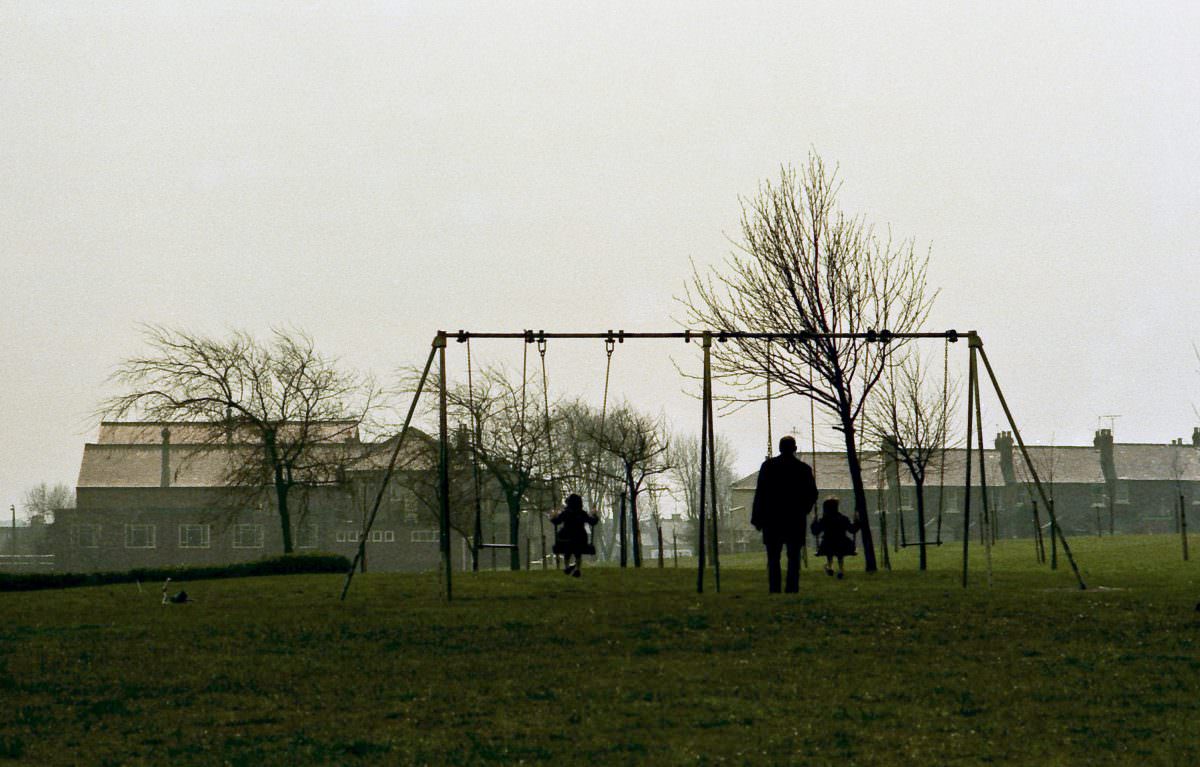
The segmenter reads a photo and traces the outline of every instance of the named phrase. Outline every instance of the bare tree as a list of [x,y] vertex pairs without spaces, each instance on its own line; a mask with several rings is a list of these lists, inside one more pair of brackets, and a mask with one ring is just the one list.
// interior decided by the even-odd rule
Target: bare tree
[[66,483],[57,483],[53,485],[43,482],[25,492],[22,507],[28,519],[33,522],[49,523],[53,521],[55,510],[75,508],[75,493]]
[[[689,532],[688,545],[696,552],[698,543],[700,455],[700,435],[684,433],[676,435],[672,444],[671,459],[673,491],[683,499],[684,512],[689,522]],[[731,443],[722,435],[716,434],[715,460],[717,479],[717,493],[718,529],[728,531],[731,509],[732,485],[736,478],[733,467],[736,456]],[[733,544],[728,535],[721,535],[720,540]]]
[[[670,469],[669,456],[669,441],[662,416],[656,418],[636,412],[627,404],[622,404],[605,419],[603,431],[592,432],[589,436],[602,450],[612,455],[619,464],[625,487],[625,495],[628,500],[628,525],[633,537],[633,559],[635,567],[641,567],[642,559],[641,534],[638,510],[638,498],[645,489],[649,478],[666,472]],[[623,505],[618,523],[620,562],[623,568],[628,562],[627,522]]]
[[104,401],[99,412],[110,417],[138,416],[164,422],[198,422],[212,428],[193,430],[207,450],[225,449],[229,459],[225,485],[255,491],[272,488],[281,527],[284,553],[293,552],[290,494],[295,488],[337,484],[347,465],[364,454],[358,431],[378,403],[379,391],[371,379],[339,368],[336,360],[317,353],[312,339],[302,331],[275,329],[265,343],[240,330],[223,339],[157,326],[145,326],[144,334],[150,353],[125,359],[111,377],[127,392]]
[[[741,240],[722,268],[694,274],[684,299],[689,322],[720,331],[747,330],[765,333],[812,334],[914,331],[925,319],[934,296],[926,290],[927,256],[918,256],[911,240],[896,242],[889,236],[881,238],[860,218],[849,218],[836,207],[839,182],[814,153],[801,172],[783,167],[778,184],[764,181],[755,197],[742,200]],[[856,514],[861,525],[866,570],[875,571],[876,564],[857,442],[857,425],[868,395],[879,381],[892,353],[902,344],[884,334],[879,344],[860,338],[818,338],[796,343],[774,343],[753,339],[733,339],[713,346],[714,374],[738,387],[742,401],[761,398],[766,376],[793,393],[808,397],[836,417],[843,435],[854,490]]]
[[[493,486],[485,481],[476,482],[476,474],[479,469],[473,462],[470,436],[466,425],[460,423],[447,447],[449,490],[450,528],[469,541],[475,534],[476,493],[480,493],[479,504],[481,514],[490,519],[497,500],[491,491]],[[415,504],[414,512],[426,521],[441,524],[441,484],[438,469],[440,458],[440,443],[420,433],[404,461],[398,465],[392,482],[398,487],[407,490]],[[361,495],[368,507],[378,489],[377,484]],[[471,546],[472,570],[479,570],[478,551]],[[375,480],[375,475],[369,475],[370,480]]]
[[903,464],[914,483],[918,530],[919,570],[927,570],[927,550],[925,489],[931,464],[940,465],[950,444],[950,414],[957,411],[957,393],[950,390],[949,380],[929,381],[928,369],[919,352],[912,349],[884,380],[867,410],[864,420],[864,432],[882,446],[886,461]]
[[598,555],[606,559],[611,558],[616,547],[618,513],[614,513],[622,493],[621,487],[624,483],[623,469],[614,455],[602,449],[594,436],[603,433],[607,415],[580,399],[563,404],[557,412],[555,437],[556,473],[561,482],[584,499],[585,507],[601,517],[603,534],[594,537]]
[[[482,472],[481,487],[493,482],[507,507],[509,522],[510,568],[520,570],[520,530],[522,510],[530,506],[543,513],[557,506],[555,466],[552,441],[555,410],[553,402],[548,413],[544,393],[540,388],[516,382],[502,367],[488,367],[476,372],[470,386],[465,383],[447,385],[448,419],[466,431],[471,462]],[[415,381],[420,371],[407,371],[405,378]],[[436,392],[440,382],[435,375],[428,384]],[[552,426],[546,428],[548,415]]]

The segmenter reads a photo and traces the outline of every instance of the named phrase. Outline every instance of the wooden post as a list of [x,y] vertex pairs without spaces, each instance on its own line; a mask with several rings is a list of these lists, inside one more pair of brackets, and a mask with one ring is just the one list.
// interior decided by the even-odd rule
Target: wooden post
[[1179,508],[1180,528],[1182,547],[1182,555],[1184,561],[1188,561],[1189,557],[1187,530],[1186,507],[1184,496],[1180,493],[1179,498]]
[[547,570],[547,564],[546,560],[547,556],[546,547],[546,540],[544,526],[545,521],[543,516],[540,512],[538,515],[539,524],[540,546],[542,565],[543,570]]
[[672,532],[673,558],[673,566],[677,569],[679,563],[678,558],[677,535],[677,531],[673,525]]
[[1036,500],[1031,500],[1034,531],[1035,553],[1038,564],[1044,564],[1046,560],[1044,542],[1044,540],[1041,529],[1040,517]]
[[977,334],[971,333],[969,337],[973,347],[978,347],[979,353],[1015,438],[1030,474],[1033,478],[1039,494],[1050,515],[1054,535],[1061,544],[1081,590],[1086,590],[1087,587],[1055,515],[1053,503],[1046,492],[1025,446],[1021,435],[1010,410],[980,339]]
[[[525,549],[526,571],[531,570],[531,538],[526,535],[525,544]],[[543,550],[542,566],[543,570],[546,569],[544,552]],[[544,548],[544,535],[542,543]]]
[[967,409],[967,437],[966,454],[963,530],[962,541],[963,545],[962,562],[962,584],[965,589],[968,582],[968,563],[969,559],[971,482],[972,462],[972,447],[974,439],[973,429],[974,411],[974,400],[977,389],[975,385],[978,377],[975,346],[971,345],[969,351],[968,398]]
[[711,334],[705,330],[702,341],[703,351],[702,417],[699,486],[698,552],[697,593],[704,593],[704,575],[706,563],[705,551],[706,495],[707,476],[708,428],[708,406],[710,395],[711,377]]
[[658,547],[658,566],[660,569],[664,568],[664,543],[661,522],[656,523]]
[[1048,503],[1048,508],[1050,512],[1051,519],[1050,524],[1052,544],[1051,553],[1051,570],[1057,570],[1058,564],[1058,543],[1057,545],[1058,535],[1056,517],[1053,512],[1053,498]]
[[975,418],[979,448],[979,460],[981,491],[982,519],[986,533],[984,542],[986,559],[987,581],[989,588],[993,585],[992,551],[993,540],[992,517],[992,511],[987,492],[986,461],[985,456],[979,386],[978,375],[974,378],[975,394],[974,400],[975,408]]
[[[437,352],[436,339],[431,348],[403,425],[392,451],[387,468],[382,479],[370,514],[365,525],[356,555],[356,560],[364,558],[366,538],[375,520],[393,472],[397,458],[406,438],[415,411]],[[340,601],[345,601],[358,561],[352,561],[346,577],[340,597]]]
[[448,427],[446,364],[446,335],[444,331],[439,331],[435,342],[438,348],[440,380],[439,385],[439,477],[440,509],[440,533],[445,572],[445,592],[447,601],[452,601],[452,567],[450,547],[450,527]]
[[717,478],[715,462],[716,445],[715,432],[715,423],[712,394],[711,377],[710,375],[706,410],[707,416],[709,473],[712,513],[712,542],[715,589],[719,593],[721,589],[719,547],[719,505],[717,489]]

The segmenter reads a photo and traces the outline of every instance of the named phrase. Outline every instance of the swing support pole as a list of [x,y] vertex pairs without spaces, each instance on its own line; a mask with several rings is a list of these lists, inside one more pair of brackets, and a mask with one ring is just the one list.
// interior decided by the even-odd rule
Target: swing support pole
[[971,349],[978,349],[979,356],[983,363],[1021,452],[1023,458],[1036,486],[1038,493],[1047,509],[1050,518],[1052,535],[1057,536],[1056,540],[1060,542],[1081,590],[1087,589],[1073,554],[1058,522],[1053,503],[1047,495],[1027,450],[1021,434],[997,380],[980,338],[972,331],[969,335]]
[[448,602],[453,599],[452,580],[452,562],[450,554],[450,524],[448,422],[446,364],[446,333],[439,331],[435,343],[438,352],[440,373],[439,400],[439,435],[440,443],[439,456],[440,536],[445,574],[445,595]]
[[703,357],[702,414],[701,442],[699,474],[698,564],[697,581],[697,593],[703,593],[706,562],[706,543],[705,538],[707,473],[708,461],[709,409],[711,402],[711,349],[712,337],[710,332],[704,331],[702,338]]
[[348,571],[339,600],[344,602],[356,568],[365,555],[365,545],[381,505],[382,500],[393,473],[396,462],[406,437],[438,348],[435,340],[428,356],[407,414],[386,468],[374,501],[372,509],[360,537],[359,545],[355,558]]

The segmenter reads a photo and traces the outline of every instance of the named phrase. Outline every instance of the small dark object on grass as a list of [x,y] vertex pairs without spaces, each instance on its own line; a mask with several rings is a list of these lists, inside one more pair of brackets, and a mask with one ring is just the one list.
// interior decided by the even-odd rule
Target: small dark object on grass
[[186,591],[182,590],[172,595],[168,593],[168,585],[171,580],[169,576],[164,582],[162,589],[162,605],[173,604],[185,604],[192,601],[189,597]]

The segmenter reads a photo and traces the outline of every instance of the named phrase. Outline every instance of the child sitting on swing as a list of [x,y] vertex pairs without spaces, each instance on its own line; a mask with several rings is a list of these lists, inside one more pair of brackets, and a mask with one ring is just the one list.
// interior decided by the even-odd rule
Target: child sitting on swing
[[567,497],[564,508],[549,519],[556,527],[553,552],[563,556],[566,564],[564,574],[577,578],[581,576],[582,554],[595,555],[594,545],[590,542],[587,526],[595,526],[599,520],[598,516],[584,511],[581,495],[572,494]]
[[844,579],[844,557],[856,555],[854,535],[859,529],[859,522],[852,522],[838,510],[839,502],[837,498],[828,498],[823,502],[821,517],[812,521],[811,530],[815,536],[820,536],[817,552],[817,556],[825,556],[827,561],[824,568],[827,575],[833,576],[832,561],[836,556],[838,568],[836,578]]

